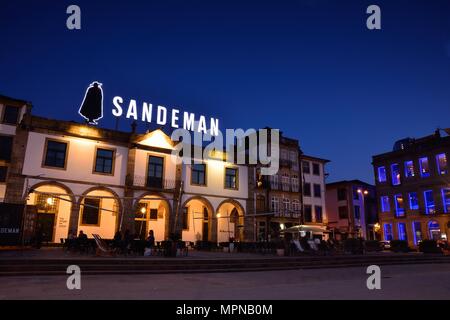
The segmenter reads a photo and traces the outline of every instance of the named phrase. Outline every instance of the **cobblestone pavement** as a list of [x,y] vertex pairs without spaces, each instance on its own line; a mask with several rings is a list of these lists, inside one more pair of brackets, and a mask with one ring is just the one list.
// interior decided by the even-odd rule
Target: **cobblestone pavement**
[[81,290],[67,290],[65,276],[16,277],[1,277],[0,299],[162,299],[337,299],[450,299],[450,264],[417,264],[413,265],[382,266],[381,290],[368,290],[366,286],[366,267],[256,272],[194,274],[84,276],[81,277]]

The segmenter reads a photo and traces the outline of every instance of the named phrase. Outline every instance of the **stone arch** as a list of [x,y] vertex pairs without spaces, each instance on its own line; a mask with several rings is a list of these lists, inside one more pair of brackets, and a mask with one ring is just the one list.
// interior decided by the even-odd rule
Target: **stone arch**
[[76,199],[74,194],[70,188],[64,184],[57,181],[51,180],[47,180],[49,181],[42,181],[35,184],[31,187],[29,188],[30,192],[31,190],[35,190],[40,187],[49,185],[58,187],[64,190],[70,198],[72,203],[76,203]]
[[[236,199],[229,198],[222,201],[218,206],[216,212],[216,216],[218,216],[218,225],[223,224],[226,220],[226,228],[229,229],[230,227],[230,223],[232,223],[233,232],[233,236],[235,240],[242,241],[244,240],[244,226],[245,210],[241,204]],[[227,204],[233,206],[233,209],[229,212],[227,218],[219,217],[221,209]],[[237,214],[237,217],[233,216]],[[228,230],[229,233],[232,230]],[[236,221],[233,220],[236,219]],[[224,219],[229,219],[227,220]]]
[[[93,186],[87,189],[78,197],[77,204],[77,213],[76,222],[77,229],[82,230],[90,236],[90,234],[98,233],[102,238],[113,238],[115,232],[120,229],[120,224],[123,218],[123,205],[120,196],[113,189],[99,185],[97,186]],[[92,192],[104,192],[111,195],[111,197],[105,197],[106,200],[101,199],[107,202],[107,204],[102,204],[101,207],[102,210],[98,225],[89,225],[83,224],[82,218],[83,202]],[[104,221],[103,216],[107,216],[107,221]],[[108,200],[113,200],[113,203],[109,203]]]
[[[173,219],[173,210],[171,202],[164,194],[152,191],[148,191],[139,196],[134,202],[132,208],[133,219],[135,222],[135,234],[146,239],[148,230],[154,230],[155,240],[160,241],[165,240],[169,238],[171,227],[170,223]],[[154,201],[160,201],[159,205],[156,207],[158,216],[156,220],[150,218],[150,211],[152,204],[152,197]],[[143,206],[146,212],[141,215],[137,216],[139,208],[143,202],[147,203],[151,207]],[[163,222],[157,221],[160,219],[159,214],[162,206],[164,210],[163,217]]]
[[[35,220],[36,228],[40,228],[44,235],[45,241],[54,242],[60,242],[60,238],[66,238],[70,229],[70,221],[74,207],[76,207],[76,200],[75,196],[70,188],[62,183],[51,180],[47,180],[36,183],[29,188],[29,194],[27,204],[35,205],[40,193],[48,194],[50,195],[54,194],[58,200],[52,200],[53,204],[45,205],[46,209],[41,211],[39,205],[36,207],[38,212]],[[55,194],[60,193],[50,189],[45,190],[46,187],[49,188],[54,188],[62,190],[61,194]],[[36,190],[40,188],[44,190]]]
[[[202,228],[201,232],[202,240],[206,240],[204,233],[204,224],[207,223],[207,240],[213,242],[217,242],[217,221],[214,208],[210,201],[206,198],[202,196],[192,196],[184,201],[180,209],[180,212],[183,212],[183,210],[190,202],[194,201],[198,201],[202,203],[206,209],[208,214],[208,220],[202,218]],[[193,225],[195,229],[197,219],[201,219],[201,217],[195,217],[191,213],[189,216],[189,220]],[[200,230],[196,230],[195,233],[199,233]]]

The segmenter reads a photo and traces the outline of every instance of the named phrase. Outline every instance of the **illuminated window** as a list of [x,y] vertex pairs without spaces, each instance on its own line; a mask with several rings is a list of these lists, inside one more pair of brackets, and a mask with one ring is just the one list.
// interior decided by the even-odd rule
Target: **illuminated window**
[[384,237],[385,241],[391,241],[393,239],[392,234],[392,224],[384,224]]
[[428,190],[424,192],[425,206],[426,210],[426,214],[434,214],[435,212],[435,207],[433,195],[433,191],[432,190]]
[[310,205],[305,205],[304,208],[304,221],[307,222],[312,222],[312,206]]
[[450,213],[450,189],[448,188],[446,188],[441,190],[443,203],[444,211],[446,213]]
[[9,106],[5,106],[4,109],[3,117],[2,122],[6,124],[10,124],[15,125],[18,123],[19,117],[19,113],[20,109],[19,107]]
[[402,240],[407,241],[407,235],[406,224],[402,222],[400,223],[398,223],[398,234],[399,240]]
[[400,185],[401,181],[400,178],[400,174],[399,165],[396,163],[395,163],[391,165],[391,172],[392,184],[395,185]]
[[430,176],[429,165],[428,159],[427,157],[423,157],[419,159],[419,161],[420,173],[421,177],[428,177]]
[[321,223],[323,220],[323,215],[322,206],[315,206],[315,220],[316,218],[315,222]]
[[438,173],[442,175],[448,173],[447,163],[446,154],[444,153],[440,154],[439,153],[436,157],[438,172]]
[[441,232],[439,223],[436,221],[430,221],[428,224],[429,238],[432,240],[436,240],[434,241],[440,240],[441,236]]
[[412,192],[408,194],[409,198],[409,203],[411,211],[412,210],[418,210],[419,208],[417,192]]
[[414,166],[413,161],[405,161],[404,166],[405,164],[405,177],[414,177],[415,175],[414,170]]
[[96,157],[95,169],[94,171],[98,173],[102,173],[111,174],[113,173],[113,166],[114,150],[105,149],[97,148]]
[[414,235],[414,242],[417,246],[422,239],[421,223],[419,221],[415,221],[412,223]]
[[310,173],[310,162],[308,161],[302,161],[302,169],[303,173],[308,174]]
[[396,215],[397,217],[401,217],[405,215],[404,205],[403,196],[400,194],[398,194],[394,196],[394,199],[396,211]]
[[191,184],[200,185],[206,185],[206,165],[204,164],[193,164],[192,167],[191,180]]
[[379,199],[381,199],[381,212],[390,212],[390,208],[389,197],[387,196],[383,196]]
[[65,168],[66,160],[67,147],[67,143],[57,141],[47,140],[45,160],[44,163],[45,166],[61,168]]
[[386,182],[387,178],[386,180],[386,170],[384,166],[380,166],[382,167],[378,167],[378,181],[381,182]]
[[50,194],[37,193],[35,203],[38,212],[45,213],[56,213],[58,212],[59,202],[59,198],[54,197]]
[[99,225],[100,223],[100,199],[98,198],[86,198],[85,197],[83,206],[81,224],[84,225]]
[[226,168],[225,171],[225,188],[232,189],[237,189],[238,187],[238,170],[235,168]]

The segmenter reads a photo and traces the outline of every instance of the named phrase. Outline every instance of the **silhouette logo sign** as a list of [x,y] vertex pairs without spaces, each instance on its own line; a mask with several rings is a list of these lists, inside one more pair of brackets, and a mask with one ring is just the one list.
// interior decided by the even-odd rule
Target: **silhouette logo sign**
[[96,81],[91,83],[87,89],[79,111],[79,114],[90,124],[98,124],[97,121],[103,117],[103,95],[102,84]]

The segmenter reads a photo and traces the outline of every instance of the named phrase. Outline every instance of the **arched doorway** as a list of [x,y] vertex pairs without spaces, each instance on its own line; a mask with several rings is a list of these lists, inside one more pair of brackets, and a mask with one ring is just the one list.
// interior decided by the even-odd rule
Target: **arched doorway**
[[213,208],[210,202],[206,198],[200,197],[194,197],[185,201],[181,208],[182,208],[182,239],[185,241],[189,241],[193,242],[198,241],[216,241],[216,230],[213,219]]
[[439,224],[437,221],[436,221],[433,220],[428,223],[429,235],[430,239],[433,240],[440,240],[441,236],[441,232]]
[[218,220],[217,222],[218,226],[218,242],[228,242],[231,237],[236,241],[244,241],[244,210],[240,203],[233,199],[229,199],[222,202],[218,207],[216,215]]
[[60,238],[67,238],[69,229],[69,224],[72,205],[74,199],[72,191],[64,185],[56,182],[43,182],[33,186],[30,190],[32,190],[27,201],[27,205],[35,205],[37,214],[34,229],[42,233],[43,241],[46,242],[60,242]]
[[101,187],[94,187],[85,191],[79,200],[79,211],[78,232],[83,231],[88,237],[92,237],[92,234],[96,234],[105,239],[112,239],[119,225],[119,218],[121,210],[121,204],[118,196],[112,189]]
[[140,198],[135,207],[135,234],[141,239],[145,239],[148,235],[149,231],[153,229],[155,240],[158,241],[164,241],[168,236],[169,225],[170,207],[169,203],[163,196],[154,194],[147,194]]

